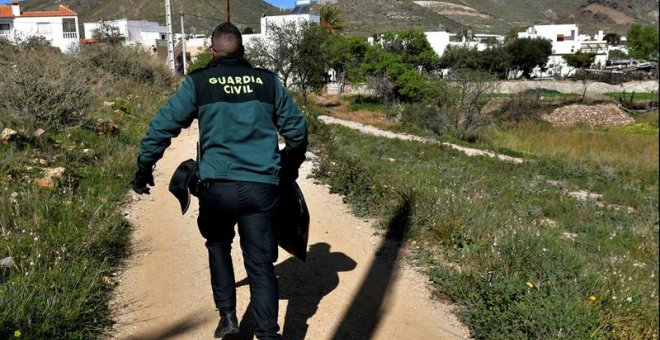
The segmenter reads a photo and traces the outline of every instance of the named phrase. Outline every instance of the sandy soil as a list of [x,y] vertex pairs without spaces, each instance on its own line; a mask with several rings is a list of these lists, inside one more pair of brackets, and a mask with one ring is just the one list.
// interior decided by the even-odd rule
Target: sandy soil
[[[383,232],[372,227],[374,222],[354,217],[338,195],[330,194],[327,187],[307,178],[312,166],[312,162],[305,162],[298,182],[306,196],[311,218],[308,261],[304,263],[281,251],[276,269],[280,284],[280,322],[285,339],[460,339],[469,337],[469,330],[452,314],[456,307],[433,300],[427,277],[410,266],[406,246],[383,236]],[[217,317],[212,300],[206,250],[196,227],[197,205],[195,200],[186,216],[182,216],[177,201],[167,190],[169,177],[178,163],[194,156],[197,129],[190,129],[177,138],[158,165],[155,185],[150,196],[134,197],[134,203],[125,214],[134,226],[133,253],[126,269],[116,277],[119,283],[113,305],[118,322],[109,337],[121,339],[210,339],[217,324]],[[253,326],[248,312],[249,294],[237,239],[233,250],[238,290],[238,311],[243,339],[253,339]]]

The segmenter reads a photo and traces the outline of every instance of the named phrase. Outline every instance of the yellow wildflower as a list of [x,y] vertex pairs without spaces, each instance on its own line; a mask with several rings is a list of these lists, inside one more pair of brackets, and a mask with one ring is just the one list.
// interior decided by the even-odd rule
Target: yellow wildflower
[[534,287],[533,283],[529,281],[526,283],[526,284],[529,289],[530,287],[530,289]]
[[16,330],[14,333],[14,337],[17,338],[21,337],[21,333],[20,330]]
[[596,300],[596,297],[592,295],[592,296],[589,297],[589,300],[593,302],[594,301]]

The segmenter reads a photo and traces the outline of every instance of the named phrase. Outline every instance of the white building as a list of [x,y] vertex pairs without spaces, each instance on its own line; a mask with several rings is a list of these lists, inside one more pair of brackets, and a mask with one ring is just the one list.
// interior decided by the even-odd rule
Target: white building
[[446,32],[424,32],[424,33],[432,48],[440,58],[449,47],[464,47],[477,49],[479,51],[486,50],[493,42],[498,43],[502,43],[505,37],[501,35],[489,34],[476,34],[470,38],[463,37],[459,40],[457,40],[457,34]]
[[51,42],[52,46],[56,47],[65,52],[78,49],[80,37],[78,27],[78,18],[76,12],[65,6],[59,5],[58,10],[44,11],[22,11],[19,2],[15,0],[9,5],[0,5],[0,37],[4,37],[15,43],[23,41],[34,36],[39,36],[44,38]]
[[270,31],[272,27],[276,26],[281,27],[294,21],[298,25],[302,25],[309,22],[316,23],[320,23],[320,17],[316,15],[306,14],[293,14],[289,15],[267,16],[261,17],[260,26],[261,30],[259,34],[243,34],[243,42],[246,47],[249,46],[252,41],[257,38],[263,38],[267,39],[272,32]]
[[166,27],[158,25],[160,23],[141,20],[137,20],[119,19],[115,20],[100,22],[88,22],[83,24],[84,28],[85,38],[89,39],[93,37],[95,31],[96,31],[104,24],[117,28],[119,32],[125,39],[125,45],[141,45],[146,47],[155,46],[157,40],[162,40],[166,39],[167,31]]
[[576,53],[579,51],[585,53],[594,53],[596,56],[594,64],[602,68],[606,65],[608,53],[608,46],[604,38],[603,30],[594,36],[579,34],[578,26],[574,24],[565,24],[563,25],[537,25],[530,27],[524,32],[518,33],[518,38],[543,38],[551,41],[552,45],[552,53],[546,66],[547,71],[535,70],[533,76],[539,77],[560,75],[563,76],[571,76],[576,70],[569,67],[563,57],[567,55]]
[[440,58],[442,56],[452,40],[456,37],[456,34],[451,33],[442,31],[440,32],[424,32],[425,35],[432,48]]

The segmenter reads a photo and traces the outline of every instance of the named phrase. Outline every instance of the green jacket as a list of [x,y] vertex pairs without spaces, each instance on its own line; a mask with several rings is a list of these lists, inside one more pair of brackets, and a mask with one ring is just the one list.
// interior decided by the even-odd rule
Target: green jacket
[[[201,151],[199,174],[202,180],[215,179],[245,181],[278,184],[280,177],[296,173],[304,158],[307,145],[307,127],[305,118],[295,105],[291,97],[274,74],[266,70],[254,68],[242,58],[216,58],[206,67],[191,73],[179,89],[157,113],[150,124],[138,155],[138,167],[143,170],[151,170],[169,145],[171,138],[178,136],[181,130],[190,126],[194,119],[198,119]],[[278,145],[278,133],[285,139],[286,147],[280,152]]]

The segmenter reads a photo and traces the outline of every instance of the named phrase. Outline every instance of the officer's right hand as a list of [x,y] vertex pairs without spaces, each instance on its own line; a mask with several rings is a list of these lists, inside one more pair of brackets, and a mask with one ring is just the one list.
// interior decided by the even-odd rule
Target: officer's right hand
[[155,186],[154,182],[153,175],[151,171],[141,170],[137,170],[135,177],[131,183],[133,189],[136,193],[141,195],[144,194],[150,194],[150,188],[146,185]]

